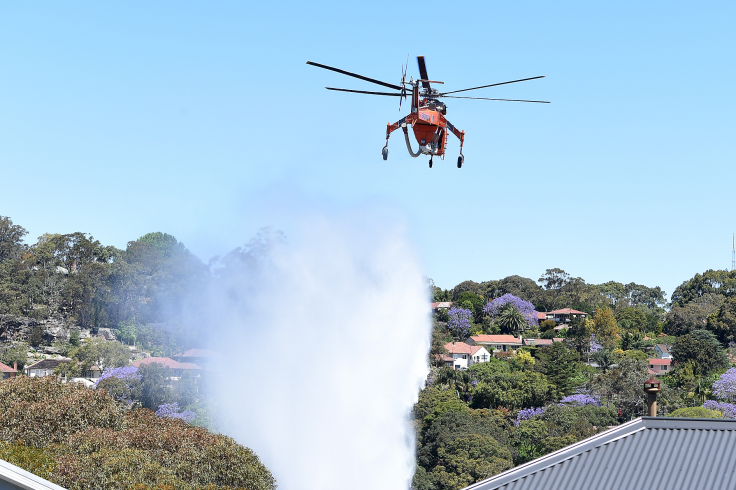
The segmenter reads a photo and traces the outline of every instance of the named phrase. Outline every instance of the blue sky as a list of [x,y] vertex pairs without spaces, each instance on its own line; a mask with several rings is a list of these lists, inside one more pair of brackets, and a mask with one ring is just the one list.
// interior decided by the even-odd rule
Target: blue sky
[[[594,284],[611,280],[662,286],[669,295],[678,284],[707,268],[730,268],[731,237],[734,230],[734,123],[733,2],[426,2],[419,4],[392,2],[188,2],[62,3],[6,2],[0,5],[0,181],[0,214],[29,229],[31,241],[44,232],[89,232],[104,243],[119,246],[152,230],[173,233],[204,260],[243,244],[264,224],[290,231],[307,212],[342,216],[359,207],[388,222],[404,222],[430,277],[446,289],[466,279],[481,281],[516,274],[536,279],[548,268],[559,267]],[[328,92],[325,85],[370,91],[378,87],[304,64],[308,59],[395,83],[408,53],[411,75],[417,76],[415,55],[426,55],[430,78],[442,80],[448,90],[540,75],[545,79],[477,91],[475,96],[551,100],[549,105],[461,100],[448,101],[448,119],[466,132],[465,166],[456,169],[457,140],[450,141],[447,159],[427,168],[426,157],[410,158],[398,133],[391,139],[389,161],[380,159],[386,123],[400,118],[395,99]]]

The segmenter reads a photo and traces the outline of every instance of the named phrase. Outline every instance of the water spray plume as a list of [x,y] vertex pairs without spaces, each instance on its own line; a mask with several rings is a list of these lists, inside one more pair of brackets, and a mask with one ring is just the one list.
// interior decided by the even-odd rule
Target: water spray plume
[[263,233],[256,242],[262,244],[257,261],[252,246],[240,251],[243,266],[238,273],[224,277],[210,293],[210,313],[207,326],[213,333],[209,348],[224,353],[215,390],[224,413],[227,433],[256,451],[275,476],[281,489],[408,489],[414,469],[414,432],[408,415],[428,371],[426,358],[430,341],[429,298],[421,267],[404,229],[358,213],[339,219],[312,218],[288,243],[273,234]]

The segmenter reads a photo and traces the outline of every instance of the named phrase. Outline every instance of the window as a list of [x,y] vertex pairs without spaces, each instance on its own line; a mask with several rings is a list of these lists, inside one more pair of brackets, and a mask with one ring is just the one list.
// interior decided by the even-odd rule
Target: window
[[650,369],[654,369],[654,365],[651,365],[650,363]]
[[667,365],[663,365],[662,368],[662,370],[667,370],[668,368],[668,366]]

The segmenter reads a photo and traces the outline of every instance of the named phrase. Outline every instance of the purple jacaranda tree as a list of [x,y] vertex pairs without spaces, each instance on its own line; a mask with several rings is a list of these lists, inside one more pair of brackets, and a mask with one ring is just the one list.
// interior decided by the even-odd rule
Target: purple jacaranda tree
[[522,409],[517,412],[517,417],[514,423],[517,427],[522,421],[531,419],[536,416],[542,415],[545,411],[545,407],[540,407],[538,408],[532,408]]
[[595,338],[595,334],[592,334],[590,340],[590,353],[594,353],[598,352],[602,350],[602,346]]
[[[509,293],[488,302],[483,309],[484,312],[493,318],[499,320],[503,317],[508,317],[510,323],[515,325],[511,328],[514,332],[525,327],[530,328],[535,328],[538,324],[537,314],[533,305],[529,302],[515,296]],[[512,308],[518,315],[510,311]]]
[[713,400],[707,400],[702,406],[707,409],[712,410],[716,410],[722,412],[723,418],[732,419],[736,419],[736,405],[731,403],[720,402]]
[[588,394],[583,393],[579,393],[568,396],[561,399],[559,405],[568,406],[582,406],[589,405],[600,406],[602,405],[599,398],[595,396]]
[[736,401],[736,368],[731,368],[721,375],[719,380],[713,383],[713,395],[720,400],[731,402]]
[[94,387],[96,388],[100,382],[106,379],[111,378],[116,378],[127,382],[131,380],[141,380],[141,376],[138,372],[138,368],[134,366],[126,366],[106,370],[96,381]]
[[155,413],[158,417],[163,418],[171,418],[180,419],[188,423],[196,418],[196,413],[192,411],[179,411],[178,403],[174,403],[159,405],[158,409]]
[[472,313],[470,310],[462,308],[453,307],[448,310],[448,319],[447,326],[452,336],[459,340],[464,340],[468,337],[471,325],[472,317]]

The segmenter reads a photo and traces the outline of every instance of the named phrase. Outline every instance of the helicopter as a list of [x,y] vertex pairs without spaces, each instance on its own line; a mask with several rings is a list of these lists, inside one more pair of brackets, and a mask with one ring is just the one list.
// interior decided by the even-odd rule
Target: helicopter
[[[462,151],[464,142],[465,132],[459,130],[446,119],[447,107],[439,98],[449,98],[483,100],[541,103],[550,103],[546,101],[505,99],[457,96],[449,95],[472,90],[544,78],[540,76],[445,92],[433,88],[431,84],[442,84],[444,82],[429,80],[424,56],[417,56],[420,78],[414,81],[413,76],[406,80],[406,70],[408,66],[408,57],[406,66],[402,65],[402,76],[400,86],[307,60],[307,64],[356,78],[392,89],[398,92],[378,92],[325,87],[328,90],[362,94],[399,97],[399,112],[403,101],[411,91],[411,113],[392,124],[387,123],[386,144],[382,150],[383,161],[388,159],[388,143],[391,133],[401,128],[404,132],[407,149],[410,155],[415,158],[423,154],[429,156],[429,168],[433,167],[433,157],[437,156],[444,159],[448,134],[452,132],[460,141],[460,154],[457,161],[457,167],[461,168],[464,162]],[[416,139],[420,148],[415,152],[412,148],[408,133],[408,126],[412,127]]]

